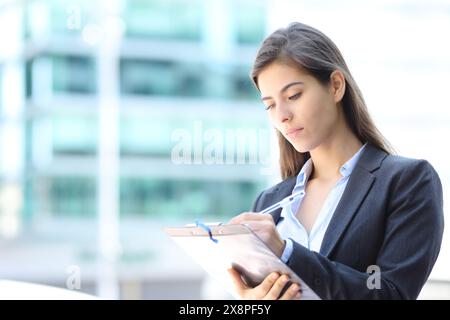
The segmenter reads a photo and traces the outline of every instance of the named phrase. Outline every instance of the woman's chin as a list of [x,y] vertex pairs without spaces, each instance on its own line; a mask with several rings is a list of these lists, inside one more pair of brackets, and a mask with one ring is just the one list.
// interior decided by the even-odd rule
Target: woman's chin
[[301,153],[305,153],[309,152],[315,148],[317,147],[315,146],[317,145],[309,143],[311,144],[300,143],[296,141],[296,142],[293,143],[291,142],[292,145],[296,151]]
[[292,144],[294,148],[297,152],[304,153],[309,152],[309,148],[303,145],[301,145],[297,143],[296,144]]

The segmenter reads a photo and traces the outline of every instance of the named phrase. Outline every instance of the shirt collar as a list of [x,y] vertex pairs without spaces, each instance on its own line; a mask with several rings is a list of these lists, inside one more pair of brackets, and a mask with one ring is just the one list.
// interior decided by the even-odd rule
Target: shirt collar
[[292,194],[296,193],[304,189],[306,181],[308,181],[309,177],[311,174],[313,169],[313,165],[312,160],[310,157],[304,164],[299,174],[297,175],[296,184],[293,190]]
[[[296,193],[302,190],[304,190],[306,181],[308,181],[309,177],[312,173],[313,167],[312,159],[310,157],[305,163],[302,168],[298,175],[297,174],[296,184],[293,190],[292,194]],[[359,159],[367,143],[365,143],[349,160],[342,165],[339,171],[343,177],[347,177],[351,174]]]
[[[292,192],[294,194],[305,190],[305,185],[309,178],[313,169],[313,165],[311,157],[304,164],[296,179],[296,183]],[[346,162],[340,167],[340,172],[343,177],[347,177],[351,174],[357,163],[367,143],[366,143]],[[298,207],[300,199],[296,199],[291,205],[295,207]],[[281,215],[282,219],[286,217],[286,210],[283,208]]]
[[362,153],[362,152],[367,144],[366,142],[350,159],[341,166],[340,171],[340,172],[343,177],[349,177],[355,167]]

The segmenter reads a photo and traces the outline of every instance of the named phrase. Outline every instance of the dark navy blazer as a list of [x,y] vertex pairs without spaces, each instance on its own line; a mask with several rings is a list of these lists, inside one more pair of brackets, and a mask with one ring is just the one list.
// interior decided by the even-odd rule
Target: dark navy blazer
[[[350,177],[347,185],[326,231],[319,253],[314,252],[293,241],[293,252],[287,264],[323,299],[416,299],[427,279],[439,254],[444,227],[442,186],[437,173],[427,161],[411,159],[388,154],[368,143]],[[259,195],[253,207],[253,211],[257,212],[291,194],[296,182],[296,176],[286,180],[263,192]],[[381,273],[379,289],[373,288],[376,283],[367,268],[373,265],[379,266]],[[280,220],[281,208],[272,214],[276,225]]]

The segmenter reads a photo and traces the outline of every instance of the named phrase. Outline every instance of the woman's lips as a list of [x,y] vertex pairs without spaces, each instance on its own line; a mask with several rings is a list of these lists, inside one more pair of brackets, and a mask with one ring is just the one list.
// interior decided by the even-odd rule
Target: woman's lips
[[292,138],[294,137],[303,130],[303,128],[299,128],[297,129],[292,129],[287,131],[286,134],[288,137]]

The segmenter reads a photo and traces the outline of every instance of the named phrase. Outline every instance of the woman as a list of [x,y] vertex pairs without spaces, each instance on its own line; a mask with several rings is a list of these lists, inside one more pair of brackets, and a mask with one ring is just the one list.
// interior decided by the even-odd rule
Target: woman
[[[393,155],[389,145],[376,128],[367,110],[362,96],[339,50],[330,39],[316,29],[300,23],[294,23],[283,29],[277,30],[264,41],[257,55],[252,72],[252,79],[260,92],[272,125],[276,128],[279,140],[282,182],[261,193],[254,204],[253,213],[244,213],[232,219],[229,223],[246,223],[321,299],[413,299],[417,298],[434,265],[440,249],[443,231],[443,210],[442,189],[439,177],[431,165],[425,160],[415,160]],[[247,299],[297,299],[302,296],[299,284],[292,284],[287,288],[288,276],[273,273],[255,288],[247,287],[236,270],[230,269],[230,273],[240,297]],[[302,189],[306,194],[289,206],[267,215],[255,213]]]

